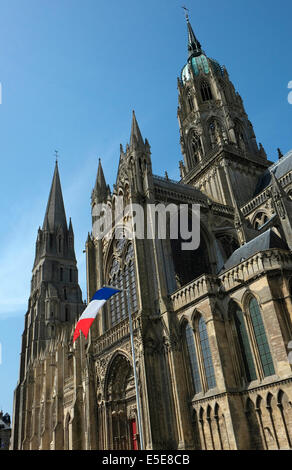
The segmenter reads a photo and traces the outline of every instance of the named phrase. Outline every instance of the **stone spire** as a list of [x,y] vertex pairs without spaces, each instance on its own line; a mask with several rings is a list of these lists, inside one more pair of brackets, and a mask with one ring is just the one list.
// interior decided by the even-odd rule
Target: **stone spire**
[[67,222],[62,193],[57,161],[56,161],[54,174],[49,197],[46,210],[45,216],[43,224],[43,230],[52,231],[61,226],[65,230],[67,230]]
[[187,13],[186,16],[188,32],[188,46],[189,60],[193,57],[197,57],[203,53],[200,42],[198,40],[195,35],[191,25],[189,21],[189,17]]
[[103,168],[102,169],[101,159],[99,159],[99,163],[96,180],[93,192],[94,197],[95,195],[95,200],[98,202],[102,202],[106,200],[107,198],[108,193],[108,189],[104,175]]
[[74,233],[73,228],[71,217],[70,216],[69,225],[69,232],[73,234]]
[[144,143],[138,123],[135,115],[135,111],[133,109],[132,125],[131,130],[130,143],[130,147],[136,146],[140,146],[144,147]]

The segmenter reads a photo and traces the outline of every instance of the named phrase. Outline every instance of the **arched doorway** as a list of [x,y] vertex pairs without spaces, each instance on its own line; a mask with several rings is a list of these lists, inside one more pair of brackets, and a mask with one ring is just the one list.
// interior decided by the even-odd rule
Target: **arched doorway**
[[135,385],[132,365],[127,357],[122,354],[117,354],[113,360],[109,367],[106,384],[106,396],[108,435],[109,448],[112,450],[138,450],[139,446],[139,440],[136,407]]

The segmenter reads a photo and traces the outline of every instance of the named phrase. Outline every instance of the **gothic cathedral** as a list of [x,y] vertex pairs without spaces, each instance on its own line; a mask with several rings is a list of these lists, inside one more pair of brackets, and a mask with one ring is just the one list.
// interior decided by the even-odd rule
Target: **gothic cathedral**
[[[201,213],[200,247],[192,251],[182,251],[179,240],[97,237],[91,232],[86,242],[88,300],[101,286],[110,285],[130,291],[144,449],[200,449],[205,450],[292,449],[292,363],[289,359],[292,339],[292,151],[274,163],[269,161],[262,145],[258,143],[241,97],[236,91],[226,69],[205,54],[187,17],[188,39],[188,59],[178,79],[178,118],[183,159],[179,163],[181,180],[175,181],[152,174],[150,142],[143,138],[134,112],[129,144],[121,148],[116,182],[112,189],[107,185],[100,161],[91,198],[92,213],[98,204],[105,203],[114,214],[118,195],[128,204],[138,204],[146,209],[149,204],[199,204]],[[83,335],[73,345],[72,340],[75,323],[85,307],[78,282],[72,222],[66,219],[58,168],[56,164],[43,226],[38,231],[30,294],[23,332],[19,381],[15,390],[11,449],[139,449],[141,442],[137,418],[137,406],[130,339],[128,305],[123,291],[108,302],[94,322],[87,340]]]

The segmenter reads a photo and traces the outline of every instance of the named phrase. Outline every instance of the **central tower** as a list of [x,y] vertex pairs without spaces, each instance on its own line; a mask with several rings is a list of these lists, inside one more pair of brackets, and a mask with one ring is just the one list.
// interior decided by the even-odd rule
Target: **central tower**
[[179,98],[178,117],[180,129],[180,140],[184,162],[180,162],[180,170],[183,183],[192,184],[216,201],[228,205],[234,206],[236,202],[241,205],[253,195],[258,177],[269,164],[263,147],[257,144],[255,133],[246,113],[241,96],[237,93],[225,67],[221,66],[217,61],[208,57],[203,50],[201,44],[195,35],[187,14],[188,46],[188,58],[187,63],[183,68],[178,83]]

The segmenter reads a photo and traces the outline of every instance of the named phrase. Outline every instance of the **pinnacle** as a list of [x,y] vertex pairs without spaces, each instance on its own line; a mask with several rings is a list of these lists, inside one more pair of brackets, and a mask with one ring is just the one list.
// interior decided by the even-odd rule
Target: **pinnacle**
[[106,197],[107,193],[107,187],[101,162],[101,160],[99,157],[99,162],[97,175],[95,185],[95,191],[99,199],[102,200]]
[[63,199],[57,161],[56,161],[54,173],[51,188],[47,205],[46,212],[43,225],[43,230],[49,230],[53,231],[60,226],[67,230],[67,225],[66,216]]
[[132,125],[131,129],[130,146],[131,147],[136,144],[136,145],[140,146],[140,145],[144,146],[144,144],[140,129],[136,118],[135,112],[133,109]]

